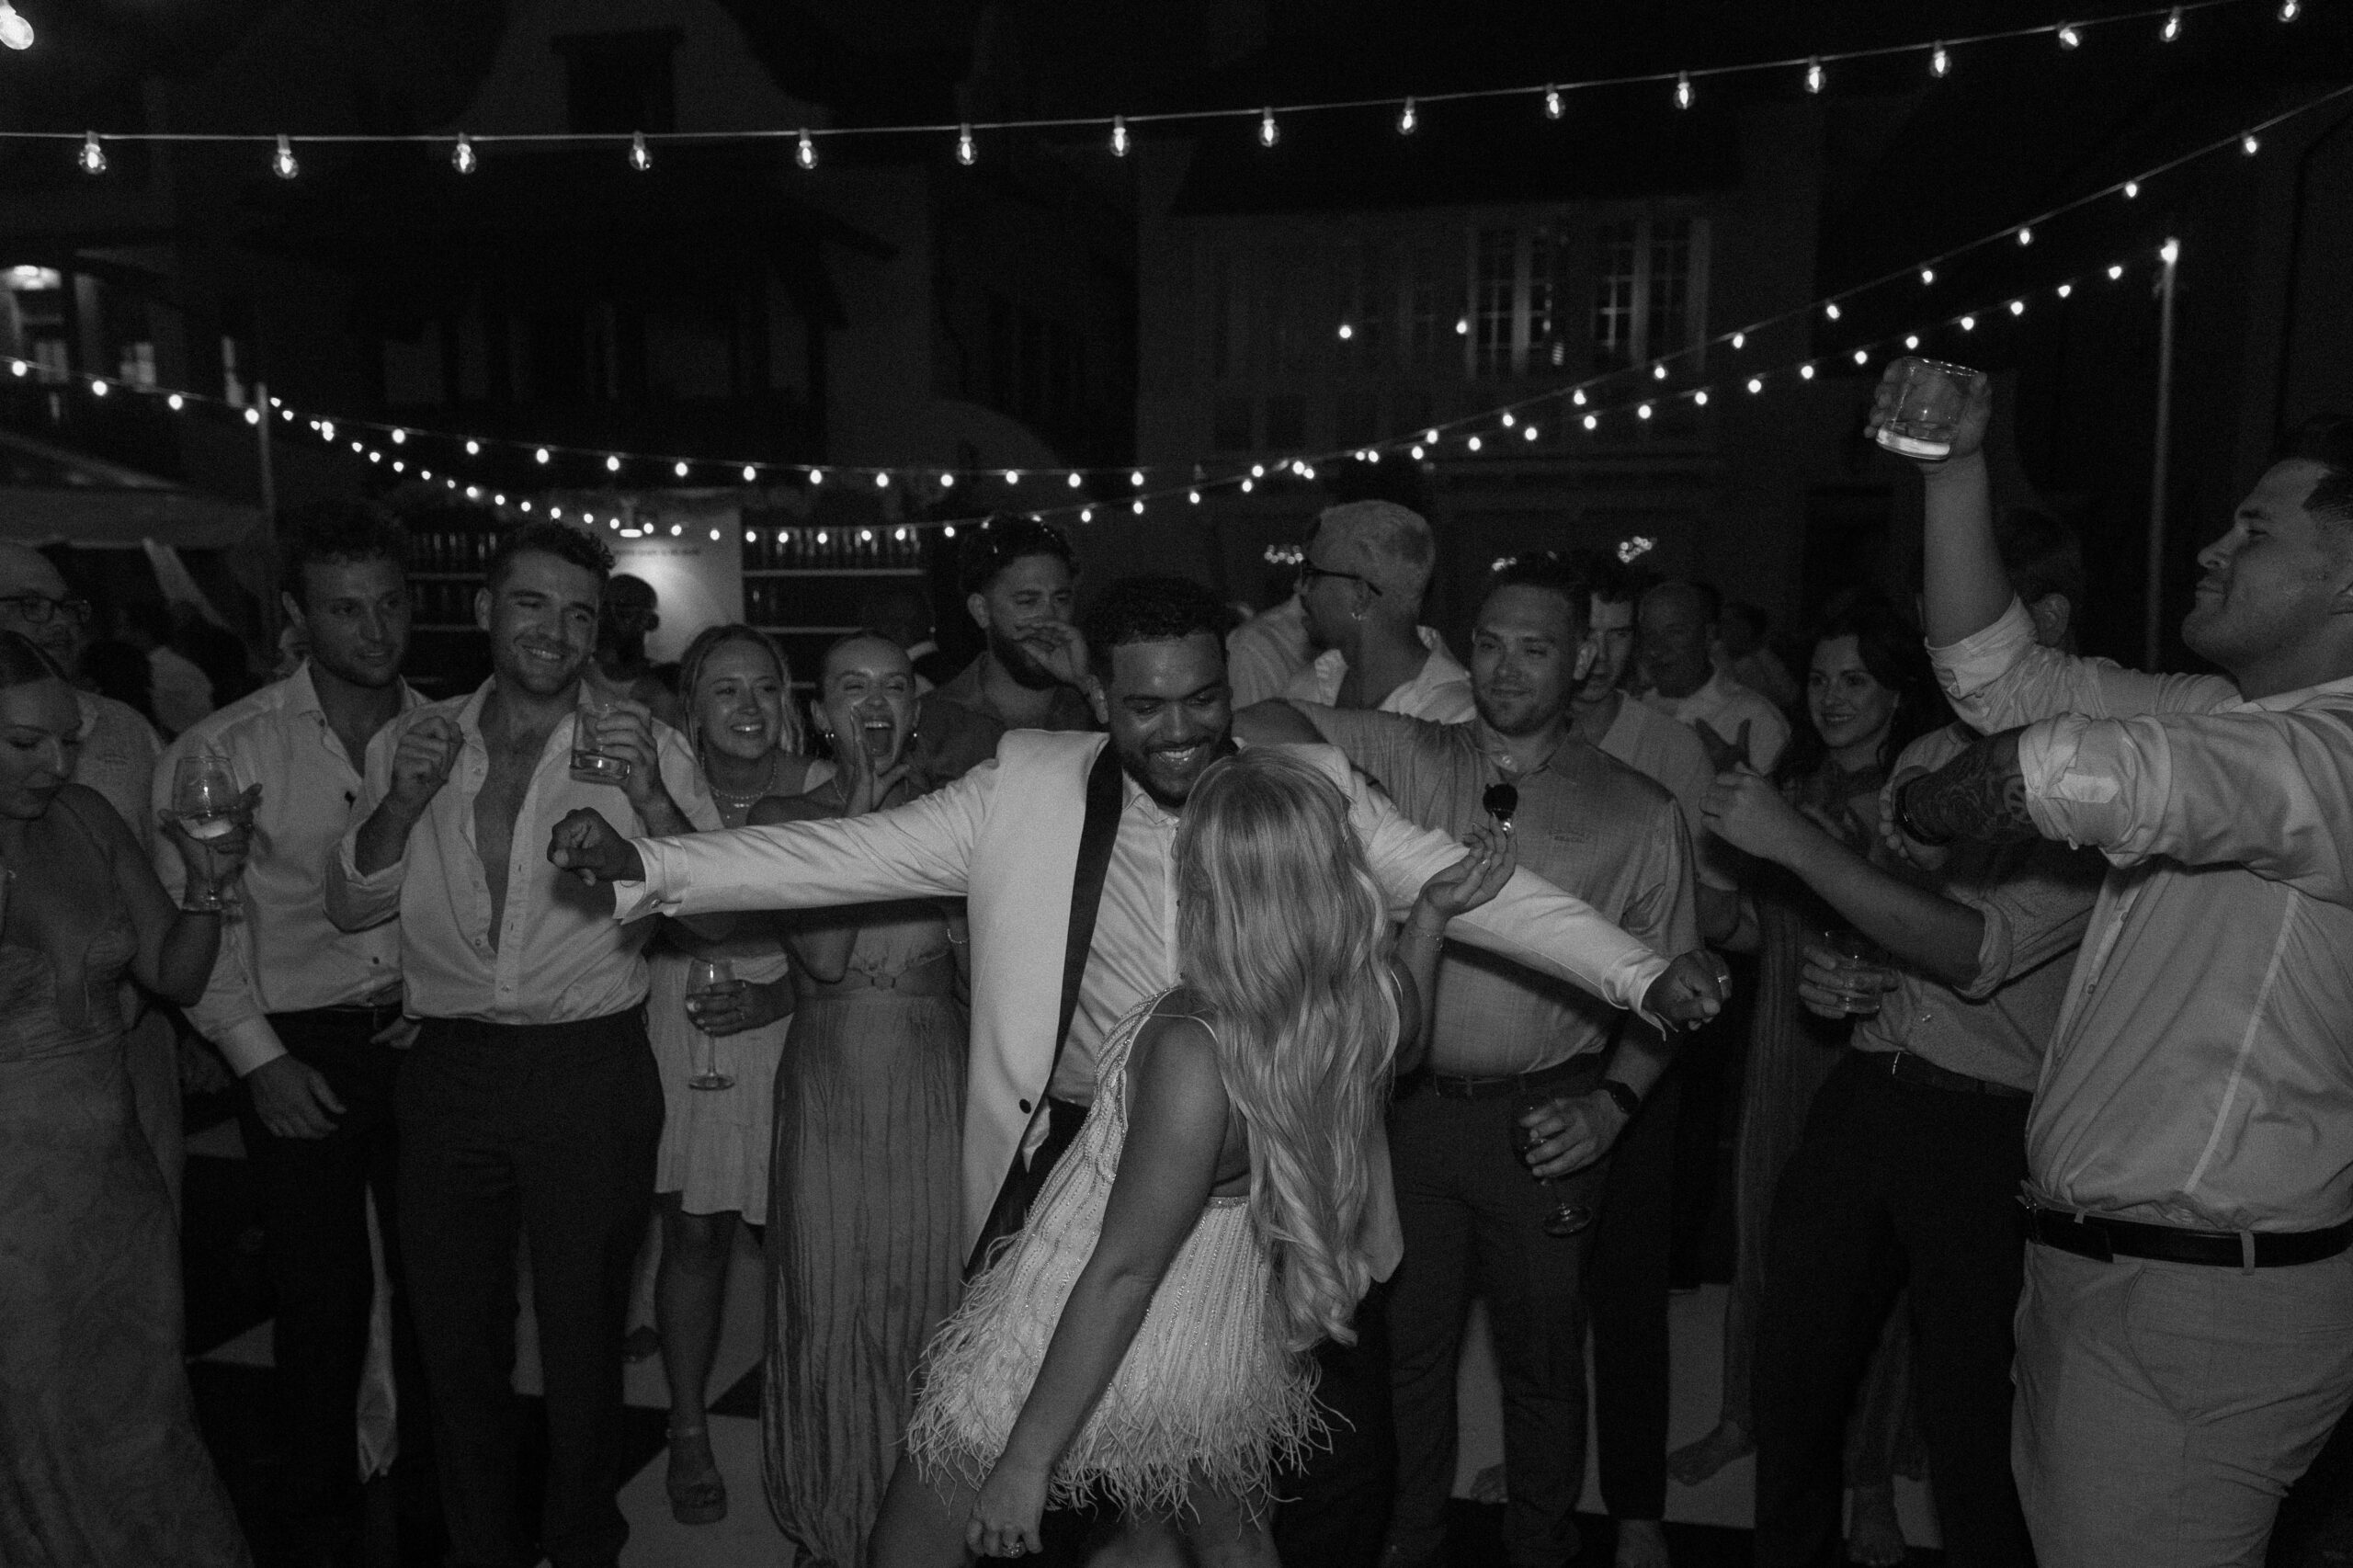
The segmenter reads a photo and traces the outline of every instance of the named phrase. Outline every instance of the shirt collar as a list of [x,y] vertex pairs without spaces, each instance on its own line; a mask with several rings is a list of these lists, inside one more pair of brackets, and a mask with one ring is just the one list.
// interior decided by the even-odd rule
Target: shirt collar
[[1123,812],[1153,826],[1172,830],[1179,824],[1178,814],[1169,811],[1154,799],[1123,768],[1120,773],[1123,796]]
[[2293,710],[2322,699],[2335,698],[2353,698],[2353,676],[2336,680],[2254,699],[2243,699],[2235,708],[2225,711],[2281,711]]

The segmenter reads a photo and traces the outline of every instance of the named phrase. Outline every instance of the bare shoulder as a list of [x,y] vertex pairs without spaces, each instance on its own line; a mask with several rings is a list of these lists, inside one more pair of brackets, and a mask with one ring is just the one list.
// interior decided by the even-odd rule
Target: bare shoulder
[[1163,1090],[1190,1095],[1211,1091],[1222,1102],[1223,1096],[1216,1037],[1197,998],[1182,988],[1163,998],[1140,1029],[1130,1057],[1130,1077]]
[[54,809],[71,817],[88,835],[105,846],[108,854],[125,846],[135,854],[142,854],[132,829],[103,795],[86,786],[70,781],[63,786],[53,802]]

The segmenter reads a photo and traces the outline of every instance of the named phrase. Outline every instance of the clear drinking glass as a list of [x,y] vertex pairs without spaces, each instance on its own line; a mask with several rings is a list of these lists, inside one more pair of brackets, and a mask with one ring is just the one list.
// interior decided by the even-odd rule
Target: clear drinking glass
[[[1540,1225],[1547,1235],[1564,1238],[1579,1233],[1592,1225],[1597,1215],[1590,1206],[1563,1193],[1563,1183],[1573,1177],[1537,1177],[1553,1201]],[[1520,1119],[1529,1112],[1550,1108],[1554,1097],[1548,1093],[1535,1093],[1519,1099],[1510,1126],[1514,1147],[1525,1165],[1533,1147],[1541,1141]]]
[[1824,932],[1824,941],[1840,957],[1845,1011],[1853,1016],[1877,1015],[1885,991],[1880,978],[1893,967],[1888,953],[1870,937],[1853,927],[1839,927]]
[[[687,992],[688,998],[710,998],[733,994],[738,985],[728,959],[697,959],[690,961]],[[733,1077],[716,1071],[714,1037],[699,1027],[694,1030],[697,1045],[689,1087],[699,1090],[722,1090],[733,1086]]]
[[596,722],[613,710],[613,701],[591,696],[584,687],[575,721],[575,740],[572,754],[571,777],[577,781],[622,787],[630,778],[633,767],[629,759],[597,751],[589,734]]
[[[242,792],[227,759],[216,755],[196,753],[183,756],[176,765],[172,800],[174,815],[188,836],[201,843],[225,836],[246,824],[247,814]],[[216,910],[227,907],[228,900],[218,892],[192,892],[188,907]]]
[[1938,460],[1949,457],[1960,417],[1974,390],[1984,381],[1984,373],[1973,369],[1914,357],[1903,361],[1903,376],[1895,405],[1876,433],[1876,440],[1883,449],[1909,457]]

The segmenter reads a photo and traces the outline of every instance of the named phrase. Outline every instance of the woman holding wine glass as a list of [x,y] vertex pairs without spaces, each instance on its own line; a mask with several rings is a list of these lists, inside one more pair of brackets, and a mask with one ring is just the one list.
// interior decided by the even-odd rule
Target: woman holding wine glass
[[[801,915],[790,937],[800,994],[791,1050],[778,1075],[773,1199],[767,1244],[774,1297],[762,1410],[770,1506],[806,1562],[847,1568],[861,1563],[913,1396],[909,1382],[926,1336],[954,1306],[961,1284],[961,1145],[967,1030],[948,916],[937,903],[905,900]],[[915,674],[904,652],[880,637],[858,634],[827,651],[815,714],[838,771],[793,801],[765,800],[751,813],[755,824],[849,817],[906,802],[930,786],[906,761],[917,715]]]
[[[666,1488],[674,1516],[682,1524],[706,1524],[725,1517],[728,1494],[707,1436],[707,1387],[718,1341],[727,1273],[739,1221],[757,1226],[767,1221],[773,1084],[795,1001],[778,922],[745,915],[725,939],[712,942],[673,922],[649,957],[648,1030],[665,1090],[665,1124],[657,1153],[656,1189],[662,1244],[654,1280],[654,1316],[671,1396]],[[739,623],[707,629],[688,646],[679,669],[688,742],[725,827],[744,826],[754,803],[768,795],[794,795],[831,769],[805,756],[787,660],[765,634]]]
[[202,838],[168,815],[161,827],[186,868],[187,906],[176,909],[131,829],[97,792],[71,782],[83,722],[73,691],[38,648],[15,632],[0,632],[0,1558],[1,1562],[167,1562],[197,1568],[243,1568],[251,1559],[199,1434],[180,1347],[184,1332],[176,1224],[159,1168],[135,1122],[126,1062],[121,977],[179,1004],[199,996],[218,952],[226,892],[241,871],[248,844],[238,816],[252,802],[233,789],[202,797],[229,824]]

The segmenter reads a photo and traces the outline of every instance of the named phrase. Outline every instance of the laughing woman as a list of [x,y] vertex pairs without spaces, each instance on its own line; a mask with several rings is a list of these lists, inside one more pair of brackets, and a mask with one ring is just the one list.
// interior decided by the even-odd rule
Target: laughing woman
[[[949,926],[938,903],[909,901],[838,909],[799,917],[790,937],[799,994],[791,1045],[778,1076],[768,1255],[773,1295],[763,1406],[767,1483],[772,1510],[809,1568],[856,1568],[861,1562],[909,1407],[910,1380],[925,1340],[954,1305],[960,1284],[961,1143],[967,1030]],[[797,800],[761,801],[750,818],[756,824],[848,817],[906,802],[930,787],[906,763],[917,710],[914,670],[900,648],[876,636],[851,636],[826,653],[816,714],[838,771]]]

